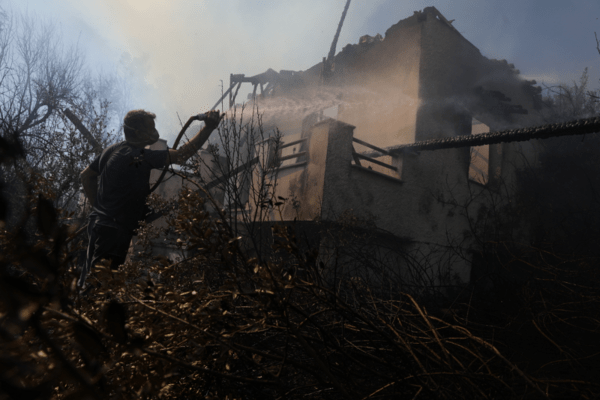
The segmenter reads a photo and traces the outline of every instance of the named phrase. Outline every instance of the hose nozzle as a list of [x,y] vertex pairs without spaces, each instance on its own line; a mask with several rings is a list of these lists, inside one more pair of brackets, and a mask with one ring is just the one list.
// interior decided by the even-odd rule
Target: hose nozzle
[[194,119],[200,121],[205,121],[207,119],[208,115],[207,113],[200,113],[195,116]]

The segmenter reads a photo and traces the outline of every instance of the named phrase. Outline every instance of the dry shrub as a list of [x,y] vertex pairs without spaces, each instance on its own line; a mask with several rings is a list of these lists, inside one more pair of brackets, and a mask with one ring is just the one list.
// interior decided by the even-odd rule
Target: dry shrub
[[[189,190],[181,194],[179,211],[170,224],[193,255],[175,265],[164,259],[131,262],[117,273],[101,267],[93,275],[101,285],[82,298],[74,291],[73,261],[68,256],[70,248],[64,246],[65,230],[56,226],[53,209],[41,200],[38,209],[42,238],[31,248],[21,242],[22,252],[2,265],[2,388],[5,397],[74,398],[354,398],[485,398],[546,397],[546,393],[569,391],[590,397],[596,393],[593,385],[574,381],[563,383],[526,372],[504,355],[496,345],[475,335],[462,324],[430,314],[409,294],[399,293],[396,299],[381,299],[359,280],[348,279],[332,288],[324,282],[314,252],[302,253],[289,228],[274,227],[276,253],[288,256],[262,260],[245,257],[243,240],[232,236],[226,223],[202,211],[203,198]],[[148,269],[150,274],[140,274],[140,269]]]
[[[0,231],[0,398],[114,399],[145,398],[286,399],[303,398],[352,399],[405,398],[425,399],[598,397],[600,390],[592,375],[573,375],[592,366],[599,348],[593,339],[598,331],[596,258],[562,258],[541,248],[497,246],[484,261],[510,271],[525,265],[533,271],[527,280],[496,282],[493,291],[505,290],[509,308],[495,302],[503,293],[490,297],[487,310],[484,295],[475,293],[447,308],[425,309],[423,300],[398,290],[395,296],[382,297],[365,280],[344,274],[331,285],[316,251],[300,244],[291,227],[273,224],[269,251],[258,253],[228,222],[227,216],[206,212],[204,195],[188,189],[181,193],[166,231],[173,244],[186,250],[184,258],[176,262],[143,251],[118,271],[97,266],[90,280],[92,287],[84,296],[75,289],[77,252],[84,243],[70,239],[69,229],[61,223],[62,214],[49,201],[30,190],[35,207],[27,212],[37,223],[35,234],[24,228]],[[526,357],[551,347],[557,349],[540,366]],[[513,347],[524,339],[548,344],[532,350],[527,346]],[[152,230],[146,226],[139,234],[152,247]]]

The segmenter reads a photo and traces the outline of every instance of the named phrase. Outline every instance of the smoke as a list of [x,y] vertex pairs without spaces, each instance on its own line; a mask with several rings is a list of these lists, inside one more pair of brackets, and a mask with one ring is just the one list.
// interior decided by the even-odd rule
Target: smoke
[[[368,85],[360,86],[349,85],[336,87],[328,86],[313,86],[274,97],[258,98],[256,102],[246,106],[243,112],[247,113],[252,111],[260,113],[264,126],[278,126],[280,122],[291,120],[300,120],[312,114],[324,111],[327,116],[327,109],[336,108],[340,110],[344,110],[346,115],[350,114],[359,117],[371,114],[384,118],[397,114],[399,110],[408,109],[416,110],[419,100],[402,92],[398,87],[386,93],[373,88]],[[241,111],[239,107],[234,111],[229,112],[230,117],[234,112],[239,117]],[[344,116],[340,114],[339,119],[344,121]],[[352,119],[344,122],[352,123]]]
[[[157,124],[162,136],[171,139],[179,128],[177,113],[184,121],[191,115],[206,111],[221,97],[222,90],[228,89],[230,73],[243,73],[248,76],[263,72],[269,68],[302,70],[311,66],[327,53],[345,2],[322,2],[314,0],[293,3],[272,1],[260,2],[207,0],[203,1],[190,0],[168,1],[126,0],[88,1],[85,6],[74,0],[61,0],[78,11],[85,20],[91,20],[92,29],[103,32],[108,42],[117,43],[122,66],[131,81],[134,108],[144,108],[157,113]],[[358,36],[351,38],[343,33],[339,43],[357,42]],[[243,91],[239,97],[246,98]]]
[[[183,121],[190,115],[205,111],[215,103],[228,85],[230,73],[243,73],[250,76],[272,69],[306,70],[327,54],[346,0],[327,1],[305,0],[300,2],[229,0],[55,0],[13,0],[14,7],[26,7],[59,23],[67,37],[76,41],[88,52],[90,64],[109,70],[117,65],[130,84],[131,108],[144,108],[157,113],[157,126],[163,137],[172,140],[179,128],[178,113]],[[570,19],[580,21],[567,31],[561,30],[559,23],[548,23],[549,18],[558,18],[553,7],[544,7],[545,13],[541,16],[534,0],[477,3],[467,0],[458,0],[450,4],[440,0],[410,0],[400,3],[395,0],[375,0],[364,2],[355,0],[351,4],[338,44],[338,51],[348,43],[356,43],[361,35],[381,33],[397,22],[428,6],[436,6],[460,32],[487,56],[507,59],[526,74],[543,76],[549,72],[562,78],[568,68],[577,77],[586,65],[592,67],[590,57],[585,57],[585,65],[575,62],[582,57],[574,53],[596,56],[593,30],[600,31],[600,25],[589,25],[585,38],[582,32],[588,17],[597,18],[600,6],[597,0],[582,0],[575,5],[568,4],[574,11],[560,10],[562,16],[573,13]],[[569,39],[569,58],[563,55],[564,51],[554,45],[557,41],[563,44]],[[597,82],[597,72],[590,68],[590,82]],[[306,108],[304,103],[285,105],[291,109]],[[307,101],[313,105],[330,100],[317,98]],[[532,73],[536,60],[544,61]],[[247,93],[242,91],[238,98],[244,98]]]

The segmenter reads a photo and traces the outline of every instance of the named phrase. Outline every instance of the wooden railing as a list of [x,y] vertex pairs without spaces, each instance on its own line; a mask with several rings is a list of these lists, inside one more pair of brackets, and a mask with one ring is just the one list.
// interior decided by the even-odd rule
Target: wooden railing
[[[283,163],[281,162],[292,159],[296,159],[295,163],[283,166],[279,166],[278,170],[296,167],[301,166],[306,164],[306,161],[298,161],[297,159],[303,156],[306,156],[307,152],[306,151],[302,151],[296,153],[284,156],[280,156],[278,159],[279,163]],[[307,138],[303,138],[292,142],[282,144],[278,149],[280,154],[283,149],[299,144],[305,143],[307,140]]]
[[[360,161],[361,159],[367,161],[371,163],[376,164],[393,171],[398,172],[398,169],[395,167],[378,160],[366,155],[356,152],[353,145],[353,152],[352,154],[356,165],[363,167]],[[369,148],[375,150],[383,155],[391,156],[389,152],[385,150],[373,145],[356,138],[353,138],[353,142],[355,142],[359,144]]]

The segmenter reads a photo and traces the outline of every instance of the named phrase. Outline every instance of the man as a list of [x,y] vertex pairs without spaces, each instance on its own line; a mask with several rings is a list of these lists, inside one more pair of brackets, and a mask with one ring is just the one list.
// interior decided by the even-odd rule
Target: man
[[144,148],[154,143],[160,138],[155,126],[155,114],[142,110],[134,110],[127,113],[124,119],[124,129],[125,141],[109,146],[80,174],[84,192],[93,208],[89,218],[88,230],[89,240],[86,263],[83,267],[77,286],[82,287],[92,267],[102,259],[109,259],[112,270],[124,263],[131,240],[139,221],[143,219],[146,199],[150,192],[149,181],[151,169],[161,169],[168,163],[182,164],[200,149],[221,120],[219,110],[206,113],[205,125],[191,140],[177,150],[150,150]]

